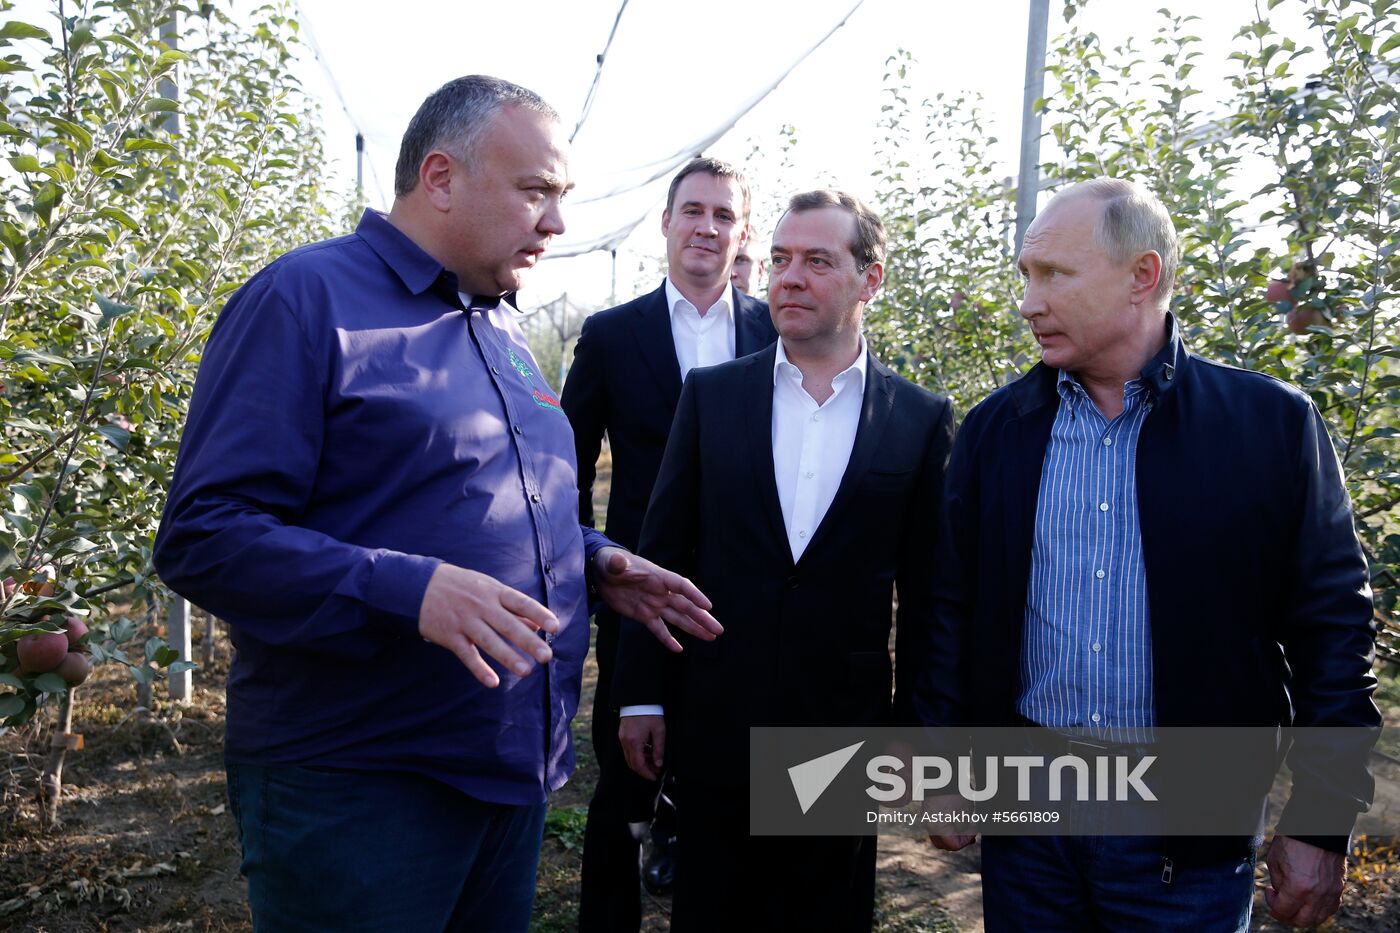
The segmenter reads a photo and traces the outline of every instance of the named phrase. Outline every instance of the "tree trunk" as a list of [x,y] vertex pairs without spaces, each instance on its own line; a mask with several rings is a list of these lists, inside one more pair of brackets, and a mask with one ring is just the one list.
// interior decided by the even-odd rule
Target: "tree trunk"
[[71,749],[76,750],[82,748],[82,737],[72,734],[73,705],[76,688],[71,686],[64,694],[60,705],[58,726],[52,737],[45,769],[40,779],[38,793],[41,828],[47,831],[55,827],[58,821],[58,809],[62,791],[62,770],[67,752]]

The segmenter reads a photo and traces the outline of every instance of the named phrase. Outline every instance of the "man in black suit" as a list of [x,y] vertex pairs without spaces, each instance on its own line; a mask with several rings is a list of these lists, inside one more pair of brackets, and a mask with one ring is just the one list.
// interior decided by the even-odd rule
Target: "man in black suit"
[[[869,930],[873,913],[875,838],[749,838],[747,770],[749,726],[840,726],[912,723],[905,652],[917,650],[932,614],[930,577],[938,503],[954,425],[950,402],[900,379],[865,349],[861,313],[881,285],[886,238],[879,217],[849,194],[824,190],[795,195],[773,234],[769,299],[780,342],[762,353],[692,374],[684,389],[641,536],[642,553],[671,560],[709,593],[726,632],[711,645],[687,638],[681,655],[647,649],[638,622],[624,620],[613,696],[622,706],[621,740],[630,766],[648,779],[669,766],[684,789],[672,930]],[[899,594],[894,695],[888,646],[894,589]]]
[[[729,276],[736,252],[747,241],[750,198],[745,178],[733,165],[714,159],[694,159],[672,179],[661,226],[667,242],[668,275],[655,292],[589,317],[584,324],[561,400],[574,431],[578,466],[580,522],[593,526],[593,484],[602,438],[607,434],[613,459],[606,529],[614,541],[635,548],[685,375],[694,367],[712,365],[760,350],[776,339],[766,304],[732,289]],[[598,676],[591,729],[600,778],[589,807],[584,847],[580,917],[580,930],[613,932],[639,929],[640,918],[638,883],[639,842],[629,826],[650,821],[658,787],[629,771],[618,746],[616,706],[610,696],[619,618],[606,607],[597,613],[596,653]]]

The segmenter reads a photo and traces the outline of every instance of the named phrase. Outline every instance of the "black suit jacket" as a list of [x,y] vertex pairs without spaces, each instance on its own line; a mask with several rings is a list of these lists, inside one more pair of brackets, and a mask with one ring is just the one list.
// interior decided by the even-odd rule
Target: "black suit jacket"
[[[1311,808],[1354,815],[1372,796],[1366,729],[1379,726],[1371,667],[1373,632],[1367,573],[1335,454],[1321,417],[1305,394],[1279,380],[1194,357],[1175,337],[1144,376],[1154,407],[1141,429],[1136,456],[1136,486],[1150,618],[1156,717],[1159,726],[1349,726],[1322,755],[1296,745],[1288,759],[1294,775],[1293,802],[1305,799]],[[1058,406],[1057,371],[1038,363],[1029,373],[983,400],[965,418],[948,471],[938,567],[938,611],[916,695],[922,721],[937,726],[1009,726],[1018,722],[1019,666],[1042,464]],[[1273,775],[1241,774],[1242,794],[1266,792]],[[1302,837],[1316,844],[1341,850],[1347,839]],[[1285,810],[1278,829],[1286,833],[1289,820]]]
[[[775,482],[771,440],[775,347],[745,358],[693,373],[685,385],[641,536],[640,553],[691,578],[711,599],[725,633],[711,643],[681,635],[683,654],[669,654],[639,623],[624,619],[613,695],[619,706],[664,703],[668,720],[668,762],[682,776],[729,785],[746,783],[749,725],[850,726],[913,722],[905,674],[913,664],[932,612],[930,575],[943,473],[951,446],[953,420],[950,402],[901,379],[870,356],[861,416],[850,459],[832,504],[797,563],[792,558]],[[896,644],[897,689],[892,705],[889,637],[894,589],[900,594]]]
[[[560,401],[574,429],[578,469],[580,522],[594,526],[592,490],[603,433],[608,434],[612,457],[612,478],[606,526],[610,539],[635,551],[644,515],[682,388],[664,282],[658,289],[633,301],[593,314],[584,323]],[[731,288],[734,309],[736,357],[745,356],[773,343],[776,339],[767,304]]]

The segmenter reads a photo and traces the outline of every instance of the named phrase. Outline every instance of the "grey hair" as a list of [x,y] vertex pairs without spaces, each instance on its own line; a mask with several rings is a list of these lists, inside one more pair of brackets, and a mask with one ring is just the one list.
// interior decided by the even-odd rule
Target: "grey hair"
[[1108,177],[1100,177],[1079,182],[1057,192],[1056,199],[1082,196],[1104,203],[1103,211],[1094,231],[1095,241],[1114,262],[1126,262],[1135,255],[1149,250],[1157,252],[1161,260],[1161,273],[1154,295],[1159,305],[1166,306],[1174,286],[1179,257],[1179,245],[1174,225],[1164,204],[1153,192],[1131,181]]
[[419,173],[423,160],[434,150],[442,151],[471,167],[482,134],[499,111],[508,106],[516,106],[558,120],[558,113],[534,92],[502,79],[484,75],[471,75],[455,79],[443,85],[423,102],[411,120],[402,140],[396,167],[394,186],[396,197],[405,197],[417,187]]

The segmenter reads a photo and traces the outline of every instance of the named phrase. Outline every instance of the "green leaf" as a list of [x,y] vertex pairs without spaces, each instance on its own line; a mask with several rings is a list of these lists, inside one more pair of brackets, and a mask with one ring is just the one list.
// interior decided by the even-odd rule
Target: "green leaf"
[[74,139],[78,141],[83,149],[90,148],[92,144],[92,136],[85,128],[67,120],[49,117],[48,122],[66,132]]
[[160,648],[156,651],[151,659],[157,666],[164,668],[168,667],[173,663],[179,659],[179,653],[176,649],[166,646]]
[[96,427],[96,431],[102,435],[118,450],[123,451],[127,449],[131,436],[130,432],[116,425],[107,424]]
[[127,151],[151,151],[174,152],[178,151],[174,145],[163,141],[146,138],[131,138],[124,141],[123,148]]
[[135,636],[138,627],[127,617],[121,617],[110,626],[109,635],[113,642],[119,645],[125,643]]
[[0,674],[0,684],[15,687],[20,689],[24,689],[24,683],[17,673]]
[[67,690],[68,685],[60,676],[54,673],[44,673],[35,678],[34,684],[37,689],[49,694],[60,694]]
[[187,53],[173,49],[163,51],[154,63],[156,68],[168,67],[180,62],[188,61],[190,57]]
[[110,320],[127,314],[134,310],[133,306],[120,304],[109,299],[99,293],[94,293],[95,300],[101,312],[102,321],[104,325]]
[[17,171],[29,173],[40,171],[40,164],[38,160],[35,156],[27,154],[21,154],[10,158],[10,163]]
[[1400,30],[1390,36],[1381,46],[1377,53],[1378,57],[1384,57],[1390,52],[1400,47]]
[[18,21],[9,21],[0,26],[0,39],[42,39],[52,41],[50,33],[40,27]]
[[168,673],[171,675],[182,673],[188,670],[194,670],[199,668],[196,663],[188,661],[176,661],[168,667]]
[[147,101],[143,108],[148,112],[179,112],[181,108],[178,101],[162,97],[157,97]]
[[44,221],[46,225],[50,222],[53,208],[61,200],[63,192],[61,188],[52,182],[46,182],[35,196],[33,204],[34,210]]
[[116,207],[109,206],[102,209],[98,212],[99,216],[114,220],[120,224],[133,232],[140,232],[141,228],[140,224],[125,211]]
[[[75,368],[72,362],[65,358],[51,354],[30,350],[22,350],[14,355],[12,362],[36,362],[56,366],[66,367],[71,369]],[[11,422],[12,426],[24,427],[29,426],[40,427],[32,422],[24,421],[22,422]]]
[[39,508],[43,502],[44,490],[37,485],[16,483],[9,487],[10,492],[26,501],[33,508]]
[[146,665],[129,667],[129,670],[134,680],[138,683],[143,685],[152,683],[157,677],[156,671],[152,668]]
[[26,701],[23,697],[16,694],[6,694],[0,697],[0,719],[7,719],[23,711],[26,705]]

